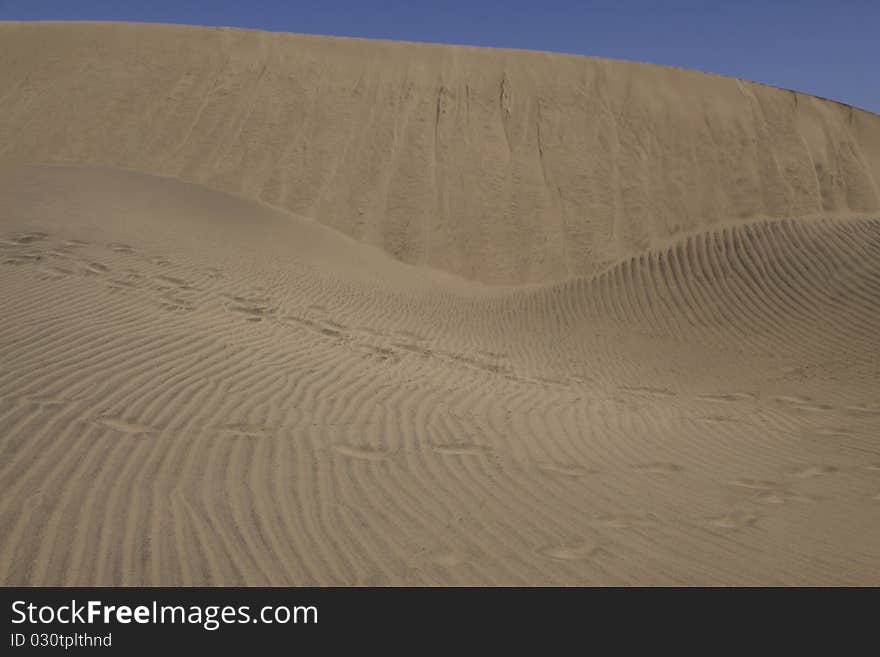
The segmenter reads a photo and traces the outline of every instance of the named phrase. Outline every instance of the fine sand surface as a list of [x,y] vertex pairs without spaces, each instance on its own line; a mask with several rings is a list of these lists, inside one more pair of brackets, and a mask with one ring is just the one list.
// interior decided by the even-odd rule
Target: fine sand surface
[[552,54],[157,25],[0,23],[0,584],[6,585],[880,584],[880,117],[834,102],[729,78],[648,65]]

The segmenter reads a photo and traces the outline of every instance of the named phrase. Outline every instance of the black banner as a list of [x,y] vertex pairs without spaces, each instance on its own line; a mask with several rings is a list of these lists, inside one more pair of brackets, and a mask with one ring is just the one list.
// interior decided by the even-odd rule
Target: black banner
[[869,635],[875,624],[880,596],[877,589],[739,589],[431,588],[6,588],[2,590],[6,654],[77,650],[126,653],[162,650],[245,650],[257,647],[341,649],[353,645],[371,650],[396,647],[418,652],[480,638],[496,645],[560,647],[573,641],[585,650],[612,642],[617,648],[632,644],[663,646],[701,645],[703,635],[716,637],[707,649],[776,636],[795,642],[835,636],[834,642]]

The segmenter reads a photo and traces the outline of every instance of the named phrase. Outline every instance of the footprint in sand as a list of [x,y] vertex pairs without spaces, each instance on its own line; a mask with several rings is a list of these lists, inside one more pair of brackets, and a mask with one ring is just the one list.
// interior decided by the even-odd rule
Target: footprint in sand
[[563,477],[576,478],[580,478],[600,474],[600,470],[590,469],[577,465],[566,465],[554,463],[538,463],[535,467],[541,471],[553,475],[558,475]]
[[195,305],[189,301],[172,295],[164,295],[159,302],[159,306],[164,310],[171,312],[189,312],[195,309]]
[[867,417],[880,415],[880,403],[874,403],[872,404],[863,404],[847,406],[844,410],[848,414],[862,417],[869,416]]
[[801,396],[780,396],[776,398],[777,402],[795,410],[813,412],[821,412],[833,410],[833,406],[826,404],[819,404],[807,397]]
[[354,350],[364,356],[379,360],[386,360],[394,357],[395,353],[393,350],[368,344],[354,344],[353,346]]
[[84,241],[75,239],[68,239],[61,242],[61,247],[66,249],[79,248],[89,246],[89,242]]
[[777,489],[780,485],[779,483],[771,481],[746,478],[741,478],[729,483],[734,486],[755,490],[770,490]]
[[449,443],[443,444],[433,443],[429,445],[433,450],[445,455],[464,456],[486,456],[491,452],[490,448],[478,445],[467,443]]
[[257,322],[264,320],[262,319],[273,317],[277,313],[275,309],[269,306],[251,305],[228,305],[227,309],[232,312],[242,315],[246,321]]
[[83,269],[84,273],[91,275],[101,275],[105,274],[109,271],[108,267],[100,263],[94,262],[90,262],[85,265]]
[[778,483],[773,481],[742,478],[731,482],[730,485],[755,491],[750,499],[763,504],[778,505],[793,501],[796,502],[816,502],[821,501],[821,498],[801,494],[787,489]]
[[759,519],[757,514],[741,511],[735,511],[721,516],[707,518],[707,522],[713,526],[725,529],[744,529],[755,525]]
[[725,394],[703,395],[699,395],[696,397],[698,400],[712,403],[724,403],[728,404],[732,403],[752,401],[756,399],[755,395],[748,393],[727,393]]
[[18,253],[4,260],[2,264],[17,266],[39,263],[43,257],[41,254],[24,253]]
[[153,277],[156,280],[161,282],[159,283],[167,284],[178,287],[189,287],[190,283],[182,279],[175,277],[164,275],[157,275]]
[[388,460],[396,454],[385,448],[359,447],[350,445],[338,444],[333,446],[334,451],[344,456],[356,459],[373,462],[380,462]]
[[135,283],[129,281],[121,279],[112,279],[108,281],[108,286],[115,289],[133,289],[139,286]]
[[794,476],[801,479],[809,479],[832,474],[838,471],[838,467],[827,465],[811,465],[797,470],[793,472]]
[[28,232],[20,234],[10,241],[15,245],[28,245],[48,238],[48,234],[44,232],[35,231],[33,232]]
[[398,348],[421,356],[426,358],[432,356],[434,352],[430,349],[424,348],[417,345],[405,343],[395,343],[391,345]]
[[236,423],[219,426],[215,430],[224,435],[236,437],[253,438],[262,438],[270,434],[266,427],[259,425],[252,425],[244,423]]
[[780,505],[790,502],[811,503],[820,502],[822,498],[806,495],[783,489],[776,489],[774,490],[765,490],[757,492],[751,499],[756,502],[769,505]]
[[665,398],[674,397],[676,393],[665,388],[645,386],[638,386],[634,387],[619,387],[618,390],[622,392],[642,396]]

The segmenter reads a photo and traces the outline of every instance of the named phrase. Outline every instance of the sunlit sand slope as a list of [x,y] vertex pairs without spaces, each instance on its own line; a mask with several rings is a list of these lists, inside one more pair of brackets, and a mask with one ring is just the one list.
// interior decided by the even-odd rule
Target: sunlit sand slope
[[[880,584],[880,358],[880,218],[863,217],[697,220],[693,209],[690,233],[620,257],[600,273],[528,286],[489,286],[399,260],[309,219],[201,186],[139,173],[83,167],[24,167],[0,169],[0,584]],[[57,141],[4,140],[5,158],[27,149],[154,168],[259,194],[272,169],[241,164],[249,150],[230,137],[231,155],[200,161],[215,133],[181,142],[175,161],[171,141],[137,153],[123,136],[140,128],[104,106],[107,131]],[[543,230],[542,220],[520,208],[504,234],[500,210],[489,203],[484,212],[498,212],[496,248],[459,257],[438,264],[472,263],[471,275],[505,273],[504,258],[530,253],[517,238],[517,221]],[[345,191],[319,215],[348,232]],[[162,29],[125,28],[113,42],[162,40]],[[262,43],[248,33],[180,30],[211,39]],[[659,69],[672,81],[694,75],[724,93],[730,81]],[[799,104],[833,116],[851,111],[800,97]],[[363,219],[364,230],[378,231],[390,204]],[[862,171],[864,210],[873,201],[867,163]],[[274,199],[297,208],[293,185]],[[570,239],[569,264],[589,254]],[[290,48],[313,42],[316,61],[325,41],[292,39]],[[265,142],[266,157],[280,157],[280,144]],[[230,171],[207,175],[219,161],[230,161]],[[452,213],[431,219],[452,231]],[[783,92],[746,87],[783,102]],[[477,229],[461,218],[459,238]],[[527,137],[512,123],[512,144]],[[659,238],[664,223],[645,220]],[[770,200],[758,192],[755,214]],[[560,273],[535,267],[529,276]]]
[[651,65],[556,54],[265,33],[257,31],[156,25],[73,23],[0,23],[0,164],[59,163],[113,166],[168,175],[257,199],[315,219],[408,263],[424,264],[469,278],[492,283],[541,282],[591,275],[620,260],[690,231],[707,231],[734,221],[875,212],[880,208],[880,116],[807,95],[718,76]]

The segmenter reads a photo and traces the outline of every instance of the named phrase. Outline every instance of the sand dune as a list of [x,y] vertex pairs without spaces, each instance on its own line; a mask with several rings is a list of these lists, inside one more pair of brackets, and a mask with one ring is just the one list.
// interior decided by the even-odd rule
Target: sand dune
[[0,317],[0,584],[345,584],[880,584],[880,117],[828,101],[716,76],[652,66],[557,55],[164,26],[0,23]]
[[621,259],[682,233],[740,220],[879,211],[880,207],[880,116],[814,97],[719,76],[650,65],[544,53],[276,34],[245,30],[152,25],[0,23],[4,55],[0,71],[0,164],[61,163],[121,167],[172,176],[245,195],[308,216],[411,264],[423,264],[489,283],[543,282],[596,273]]

